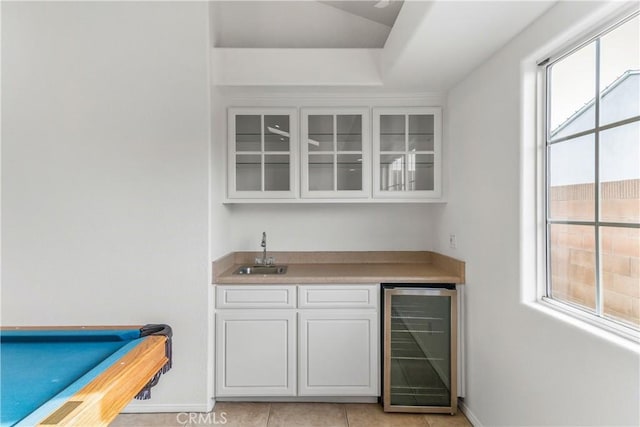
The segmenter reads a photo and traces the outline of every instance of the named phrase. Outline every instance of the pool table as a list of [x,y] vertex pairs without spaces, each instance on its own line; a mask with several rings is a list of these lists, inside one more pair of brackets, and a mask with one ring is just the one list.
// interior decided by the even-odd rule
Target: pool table
[[0,426],[64,425],[108,425],[133,398],[146,399],[150,398],[150,388],[156,384],[160,376],[171,368],[171,328],[166,325],[147,325],[141,326],[85,327],[0,327]]

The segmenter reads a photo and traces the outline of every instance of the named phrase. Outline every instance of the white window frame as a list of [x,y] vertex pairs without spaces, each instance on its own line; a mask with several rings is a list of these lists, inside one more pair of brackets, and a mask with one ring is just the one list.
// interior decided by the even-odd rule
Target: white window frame
[[[540,119],[537,123],[539,134],[538,141],[540,152],[537,171],[538,175],[536,182],[540,185],[537,197],[539,205],[540,224],[539,233],[536,240],[540,246],[538,253],[542,256],[539,269],[541,273],[537,295],[537,299],[546,306],[591,325],[640,344],[640,330],[622,322],[602,316],[602,285],[600,281],[600,251],[598,242],[599,236],[598,227],[605,226],[640,228],[636,223],[622,223],[601,221],[599,217],[599,185],[595,186],[595,216],[593,221],[559,220],[549,220],[548,188],[549,172],[548,168],[550,140],[548,121],[549,99],[548,73],[551,65],[569,56],[586,45],[601,37],[639,15],[640,11],[635,7],[632,11],[628,10],[587,33],[579,39],[573,41],[538,63],[537,81],[540,86],[537,95],[539,101],[538,112]],[[593,312],[567,302],[551,298],[549,227],[551,223],[582,225],[594,227],[596,243],[596,310]],[[640,116],[637,116],[600,126],[597,107],[595,113],[596,119],[595,128],[567,136],[553,142],[558,142],[585,134],[595,134],[595,177],[598,184],[598,134],[605,130],[640,121]],[[599,75],[596,75],[596,87],[594,93],[600,94]],[[599,45],[596,49],[596,61],[599,62]],[[599,97],[596,97],[596,105],[599,105]]]

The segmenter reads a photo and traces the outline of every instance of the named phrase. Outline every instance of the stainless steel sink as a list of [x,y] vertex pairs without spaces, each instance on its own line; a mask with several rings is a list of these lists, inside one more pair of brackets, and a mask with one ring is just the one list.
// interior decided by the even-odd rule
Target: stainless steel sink
[[233,274],[252,275],[275,274],[285,274],[287,270],[287,266],[242,266],[235,270]]

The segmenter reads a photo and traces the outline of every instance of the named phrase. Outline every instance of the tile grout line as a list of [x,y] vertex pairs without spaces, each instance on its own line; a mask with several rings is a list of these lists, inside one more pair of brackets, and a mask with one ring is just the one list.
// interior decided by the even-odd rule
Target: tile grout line
[[342,404],[344,413],[344,415],[346,423],[346,427],[349,427],[349,422],[347,410],[346,404]]
[[269,402],[268,410],[268,414],[266,422],[265,427],[268,427],[270,419],[271,410],[272,404],[273,403]]

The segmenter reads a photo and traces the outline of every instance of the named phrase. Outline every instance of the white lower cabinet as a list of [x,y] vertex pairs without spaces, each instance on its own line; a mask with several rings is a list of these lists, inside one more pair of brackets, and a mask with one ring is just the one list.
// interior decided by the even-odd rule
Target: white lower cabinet
[[[216,397],[319,396],[379,396],[379,344],[378,285],[227,285],[217,286],[216,296]],[[296,294],[300,296],[299,300],[288,308],[282,308],[285,302],[296,301]],[[247,308],[247,304],[261,308]],[[284,299],[275,297],[285,295]]]
[[216,375],[218,396],[294,396],[296,392],[296,335],[295,318],[296,314],[294,310],[221,310],[216,313]]
[[299,349],[298,354],[298,396],[378,396],[378,318],[376,310],[317,310],[301,310],[298,316]]

